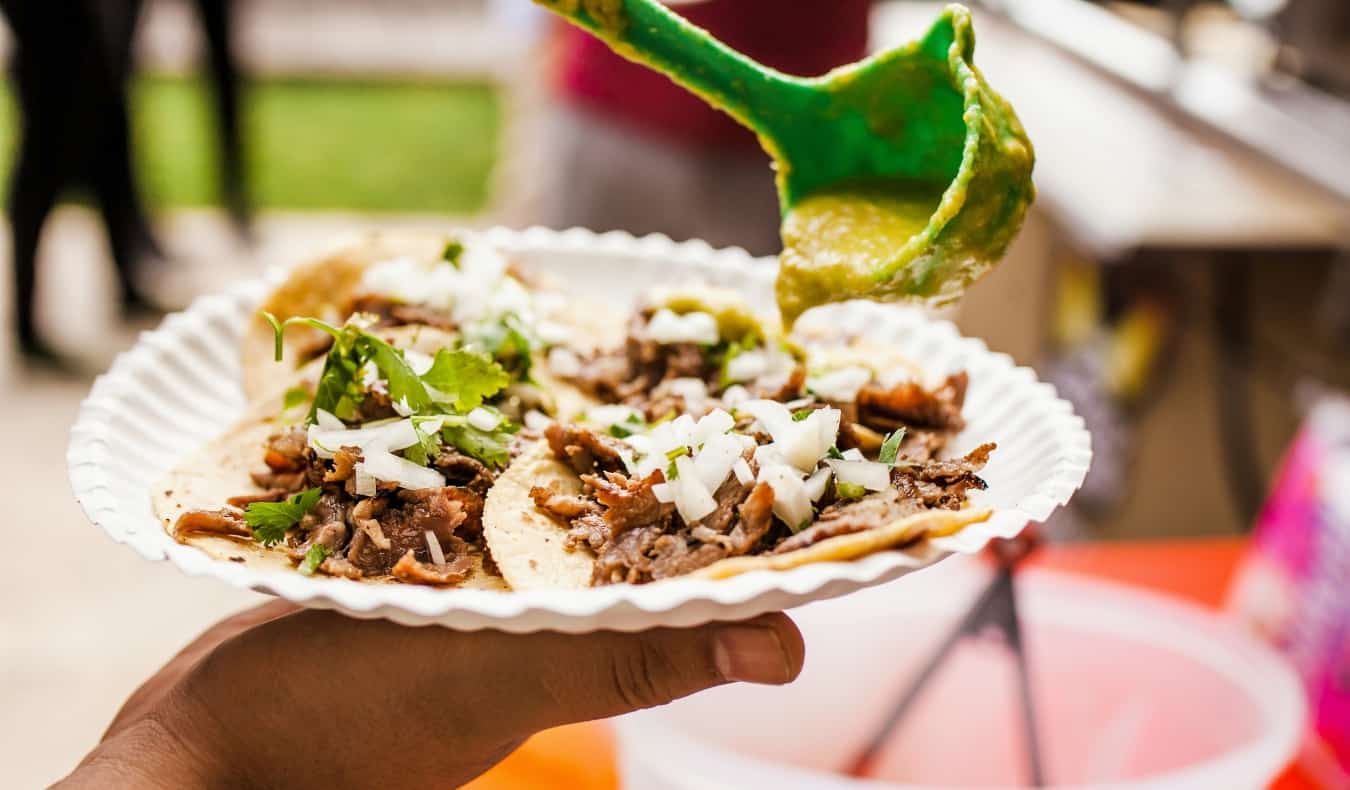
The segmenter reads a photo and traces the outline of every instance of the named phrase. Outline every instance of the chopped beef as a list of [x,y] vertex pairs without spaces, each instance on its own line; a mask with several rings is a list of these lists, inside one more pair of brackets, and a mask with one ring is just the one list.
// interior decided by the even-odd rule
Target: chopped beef
[[613,536],[631,528],[664,521],[674,513],[674,504],[658,502],[652,488],[664,480],[664,475],[658,470],[641,479],[634,478],[615,472],[608,472],[603,475],[582,475],[582,481],[603,508],[603,517]]
[[297,491],[305,487],[309,479],[305,471],[286,473],[276,473],[269,471],[252,471],[249,476],[256,485],[266,490],[277,490],[291,492]]
[[[369,576],[388,574],[404,554],[411,550],[420,557],[429,558],[425,534],[429,529],[439,540],[448,541],[456,528],[468,518],[462,501],[446,493],[457,489],[442,488],[416,491],[401,491],[400,496],[408,494],[426,494],[414,502],[407,502],[401,507],[391,507],[384,498],[364,500],[352,509],[351,522],[355,529],[345,557]],[[361,513],[362,505],[376,501],[383,504]]]
[[240,508],[245,508],[250,504],[257,502],[279,502],[287,498],[290,492],[288,489],[274,489],[257,494],[243,495],[231,497],[226,500],[227,504]]
[[950,460],[933,460],[923,463],[897,465],[892,471],[892,483],[898,490],[911,497],[917,498],[930,508],[961,509],[970,490],[984,490],[988,485],[977,474],[987,462],[989,456],[996,447],[995,443],[987,443],[979,446],[962,458]]
[[666,403],[654,403],[653,393],[662,383],[679,378],[695,378],[715,386],[720,374],[720,359],[709,349],[694,343],[659,343],[646,337],[645,326],[650,310],[637,315],[630,323],[624,346],[620,349],[596,352],[583,361],[581,372],[570,380],[586,392],[607,403],[624,403],[647,412],[650,419],[656,419],[671,409],[670,397],[662,398]]
[[472,570],[473,564],[472,558],[466,554],[447,558],[447,563],[438,565],[433,562],[424,562],[416,558],[415,550],[409,549],[392,568],[391,573],[395,578],[408,583],[435,585],[452,585],[461,583],[468,578]]
[[797,398],[804,392],[807,375],[806,367],[797,364],[782,383],[772,388],[759,388],[755,397],[786,402]]
[[382,296],[370,294],[359,297],[353,306],[352,312],[370,314],[377,317],[377,326],[423,325],[450,331],[454,330],[458,327],[447,312],[428,307],[403,303]]
[[454,448],[446,447],[434,460],[433,465],[445,475],[448,484],[465,487],[485,496],[495,480],[495,475],[486,465]]
[[827,538],[859,532],[883,526],[897,520],[925,510],[922,500],[894,488],[874,493],[857,500],[838,502],[824,509],[812,525],[779,543],[774,549],[774,553],[786,553],[807,547]]
[[253,534],[244,519],[243,512],[237,509],[230,508],[217,510],[190,510],[179,516],[174,525],[174,535],[180,539],[189,534],[206,534],[250,538]]
[[356,580],[364,578],[365,574],[353,564],[341,556],[330,556],[319,565],[318,570],[323,573],[332,576]]
[[374,388],[368,390],[358,405],[358,418],[360,422],[370,422],[400,416],[394,409],[391,401],[387,393]]
[[598,505],[587,497],[563,493],[560,489],[558,484],[555,480],[547,486],[533,486],[530,493],[532,499],[538,507],[561,518],[572,519],[591,513],[598,513]]
[[730,545],[728,547],[730,555],[740,555],[752,552],[770,531],[774,519],[772,509],[774,500],[772,488],[767,483],[758,483],[749,495],[738,507],[739,519],[729,534]]
[[325,471],[322,480],[326,483],[344,482],[353,479],[355,471],[355,465],[364,459],[359,448],[354,447],[342,446],[334,453],[332,469]]
[[860,389],[856,398],[859,414],[858,421],[875,430],[889,433],[902,426],[928,428],[956,433],[965,426],[961,412],[968,384],[968,374],[963,371],[947,377],[941,386],[931,391],[914,382],[906,381],[887,388],[875,383],[867,384]]
[[300,429],[292,429],[274,435],[269,438],[263,461],[273,473],[292,473],[304,471],[308,465],[307,456],[308,446],[306,432]]
[[620,454],[622,446],[617,440],[576,424],[553,423],[545,429],[545,436],[555,456],[569,465],[577,474],[589,474],[597,471],[619,471],[625,468]]

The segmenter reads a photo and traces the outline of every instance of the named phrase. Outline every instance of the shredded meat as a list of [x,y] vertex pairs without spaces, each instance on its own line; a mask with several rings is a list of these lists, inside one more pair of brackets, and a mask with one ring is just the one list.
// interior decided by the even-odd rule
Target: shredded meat
[[241,495],[228,498],[226,501],[229,505],[240,508],[245,508],[250,504],[257,502],[279,502],[286,498],[289,494],[289,490],[283,489],[276,489],[257,494]]
[[413,550],[409,549],[392,568],[391,574],[401,581],[418,584],[437,585],[450,585],[459,584],[466,580],[472,571],[472,558],[466,554],[451,558],[447,557],[447,563],[440,565],[419,560]]
[[669,518],[674,511],[674,504],[659,502],[652,490],[653,486],[664,481],[664,475],[659,471],[655,471],[645,478],[637,479],[615,472],[608,472],[603,475],[583,475],[582,480],[603,508],[603,517],[613,536],[633,527],[656,523]]
[[327,483],[342,482],[353,479],[356,464],[362,461],[363,457],[359,448],[344,446],[334,453],[332,469],[325,471],[322,480]]
[[965,425],[961,412],[968,384],[968,374],[963,371],[947,377],[941,386],[931,391],[914,382],[901,382],[888,389],[874,383],[865,385],[857,393],[858,421],[875,430],[889,432],[903,426],[926,428],[958,433]]
[[[456,538],[455,531],[471,519],[475,522],[472,529],[476,532],[481,530],[482,499],[467,489],[447,487],[412,491],[403,490],[391,498],[382,497],[362,500],[351,510],[350,523],[354,530],[345,558],[368,575],[381,575],[390,573],[397,562],[411,550],[422,561],[431,559],[425,538],[428,530],[444,545]],[[380,503],[366,508],[367,503]]]
[[598,505],[587,497],[563,493],[560,489],[558,484],[555,480],[547,486],[533,486],[530,493],[532,499],[538,507],[552,514],[564,519],[573,519],[591,513],[598,513]]
[[401,303],[382,296],[370,294],[359,297],[354,304],[352,312],[368,313],[377,317],[377,326],[383,327],[415,324],[429,326],[453,332],[457,325],[446,312],[424,306]]
[[671,407],[670,398],[662,398],[659,405],[652,395],[662,383],[676,378],[696,378],[715,385],[720,371],[719,361],[706,348],[694,343],[663,344],[646,338],[645,327],[652,311],[645,311],[635,316],[630,325],[624,346],[620,349],[598,352],[583,361],[581,372],[570,379],[585,391],[605,402],[627,404],[647,412],[650,420],[657,418]]
[[180,539],[189,534],[209,534],[236,537],[250,538],[253,534],[244,519],[242,511],[232,508],[217,510],[190,510],[179,516],[174,525],[174,535]]
[[554,423],[545,428],[545,436],[553,453],[579,474],[590,474],[599,471],[618,471],[624,469],[619,443],[612,438],[575,424]]
[[485,496],[495,480],[495,475],[486,465],[454,448],[447,448],[442,450],[432,464],[443,473],[450,484],[469,488]]
[[300,429],[293,429],[271,436],[262,460],[273,473],[300,472],[307,468],[307,454],[308,450],[306,433]]

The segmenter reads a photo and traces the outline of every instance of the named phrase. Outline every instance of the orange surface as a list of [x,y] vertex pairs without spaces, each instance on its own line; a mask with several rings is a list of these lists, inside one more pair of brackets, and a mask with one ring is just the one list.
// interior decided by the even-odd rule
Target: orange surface
[[[1029,560],[1034,567],[1081,574],[1151,589],[1212,607],[1221,607],[1246,542],[1240,538],[1210,538],[1134,542],[1078,544],[1046,547]],[[565,787],[580,790],[613,790],[620,787],[614,762],[614,742],[607,725],[595,722],[560,728],[537,735],[491,771],[467,786],[471,790],[504,790],[525,787]],[[1318,785],[1292,768],[1270,790],[1318,790]]]

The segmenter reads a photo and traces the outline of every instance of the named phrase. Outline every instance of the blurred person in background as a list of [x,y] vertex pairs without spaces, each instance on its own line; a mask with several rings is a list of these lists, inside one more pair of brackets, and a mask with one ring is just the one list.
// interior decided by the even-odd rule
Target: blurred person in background
[[8,214],[11,226],[14,279],[15,323],[20,351],[29,360],[56,361],[56,355],[38,334],[35,319],[36,256],[42,228],[57,200],[70,187],[88,188],[99,204],[117,273],[120,300],[124,313],[139,313],[149,306],[132,277],[134,265],[161,266],[163,260],[138,191],[132,167],[127,92],[134,28],[141,4],[139,0],[63,0],[59,2],[0,0],[0,7],[11,28],[15,44],[13,69],[23,128],[8,192]]
[[[614,54],[604,43],[572,25],[558,25],[554,70],[556,100],[547,121],[549,175],[540,222],[556,227],[584,226],[599,231],[621,229],[638,235],[659,231],[677,240],[700,238],[715,246],[738,245],[760,256],[779,251],[779,210],[770,162],[753,133],[660,74]],[[670,0],[675,10],[731,47],[782,72],[811,77],[864,57],[868,44],[870,0]]]
[[[0,10],[10,25],[15,42],[13,69],[22,119],[21,139],[8,191],[8,211],[12,234],[15,327],[21,353],[30,361],[56,362],[58,357],[38,333],[35,318],[36,261],[42,229],[57,200],[70,188],[87,188],[98,203],[115,266],[123,315],[133,317],[153,311],[152,304],[137,284],[134,272],[140,267],[146,282],[167,264],[155,238],[136,182],[128,103],[128,86],[133,64],[134,34],[142,6],[141,0],[75,0],[59,2],[0,0]],[[222,200],[240,237],[251,238],[240,112],[240,76],[231,45],[231,0],[196,0],[206,43],[207,67],[213,93],[218,133]]]

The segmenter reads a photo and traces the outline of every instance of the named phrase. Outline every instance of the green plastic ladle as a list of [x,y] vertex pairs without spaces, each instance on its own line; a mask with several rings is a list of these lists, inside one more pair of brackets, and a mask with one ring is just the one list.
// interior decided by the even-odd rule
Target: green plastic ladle
[[948,5],[922,39],[811,79],[780,74],[736,52],[654,0],[535,0],[595,34],[619,54],[660,71],[755,131],[775,163],[783,222],[784,248],[776,288],[779,307],[788,325],[810,306],[851,299],[951,301],[998,260],[1017,232],[1033,196],[1033,148],[1011,107],[989,87],[972,62],[974,37],[968,8]]

